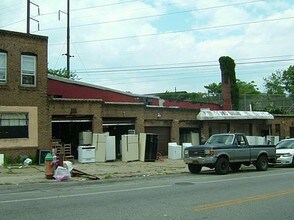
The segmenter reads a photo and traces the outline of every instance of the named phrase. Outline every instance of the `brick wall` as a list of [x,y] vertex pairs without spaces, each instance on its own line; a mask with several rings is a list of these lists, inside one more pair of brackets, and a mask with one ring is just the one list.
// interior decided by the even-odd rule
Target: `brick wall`
[[[8,31],[0,30],[0,50],[7,52],[7,83],[3,84],[0,84],[0,94],[1,106],[24,106],[37,107],[38,111],[37,115],[38,119],[38,146],[32,146],[27,148],[27,153],[32,155],[32,148],[48,148],[50,140],[48,133],[50,132],[48,108],[47,97],[47,37],[14,32]],[[37,65],[36,70],[36,87],[27,87],[21,86],[21,53],[31,53],[36,55],[36,61]],[[14,155],[18,151],[22,153],[26,153],[26,149],[16,145],[14,148]]]

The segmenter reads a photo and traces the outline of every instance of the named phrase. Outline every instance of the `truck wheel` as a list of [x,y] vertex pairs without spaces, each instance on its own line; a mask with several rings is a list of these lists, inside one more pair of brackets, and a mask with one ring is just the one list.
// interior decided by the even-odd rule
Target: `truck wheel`
[[228,159],[224,158],[225,157],[222,157],[218,158],[218,159],[215,165],[215,172],[220,175],[223,175],[228,173],[229,171],[229,163]]
[[260,156],[259,156],[256,162],[256,169],[259,171],[266,171],[268,167],[268,160],[266,156],[262,155]]
[[202,168],[202,166],[201,165],[193,164],[188,164],[188,168],[191,173],[195,173],[196,174],[200,172]]
[[228,166],[232,169],[230,170],[237,171],[240,169],[241,165],[242,164],[234,163],[236,164],[231,164]]

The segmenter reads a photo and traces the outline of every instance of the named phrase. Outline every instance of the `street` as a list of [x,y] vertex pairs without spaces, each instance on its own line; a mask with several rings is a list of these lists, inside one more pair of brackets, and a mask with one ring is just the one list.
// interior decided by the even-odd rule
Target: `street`
[[294,168],[279,168],[270,168],[264,172],[259,172],[252,168],[221,176],[211,171],[204,171],[197,175],[187,173],[153,177],[144,177],[127,179],[86,182],[62,182],[47,184],[37,184],[13,186],[4,185],[0,186],[0,211],[1,219],[79,219],[147,219],[265,219],[269,220],[284,219],[291,219],[294,214],[293,206],[294,202]]

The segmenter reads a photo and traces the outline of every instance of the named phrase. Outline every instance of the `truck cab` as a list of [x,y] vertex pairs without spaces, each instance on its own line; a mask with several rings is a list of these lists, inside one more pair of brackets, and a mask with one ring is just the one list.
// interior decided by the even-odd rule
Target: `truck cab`
[[247,139],[245,135],[241,133],[226,133],[224,134],[217,134],[213,135],[208,139],[204,145],[197,146],[193,146],[185,149],[184,154],[184,161],[188,166],[189,171],[192,173],[199,173],[204,165],[205,166],[214,169],[217,174],[224,174],[228,173],[229,169],[237,171],[239,170],[242,164],[247,165],[253,164],[256,165],[257,170],[267,170],[268,166],[268,160],[273,161],[275,158],[276,154],[274,145],[249,145]]

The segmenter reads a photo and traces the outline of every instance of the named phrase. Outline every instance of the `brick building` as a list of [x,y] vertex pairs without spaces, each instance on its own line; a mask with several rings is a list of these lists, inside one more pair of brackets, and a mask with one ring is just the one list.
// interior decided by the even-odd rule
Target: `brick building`
[[47,98],[47,37],[26,34],[8,31],[0,30],[0,120],[0,149],[1,153],[7,153],[15,155],[29,154],[33,154],[37,148],[48,147],[50,140],[50,127],[48,123],[50,118],[49,116]]
[[0,30],[0,154],[4,154],[10,157],[16,157],[20,155],[28,155],[34,158],[38,149],[50,149],[51,138],[58,139],[63,142],[72,144],[73,153],[77,158],[78,133],[87,130],[99,133],[106,132],[116,137],[116,149],[118,154],[120,153],[119,144],[121,136],[130,132],[141,133],[155,133],[159,135],[158,150],[166,155],[168,142],[175,142],[180,143],[190,142],[202,136],[206,138],[213,133],[226,132],[242,132],[248,135],[264,135],[268,134],[279,135],[281,138],[285,136],[294,136],[294,122],[293,117],[278,116],[273,120],[260,117],[254,118],[222,118],[214,117],[204,120],[199,117],[201,108],[209,108],[214,111],[223,110],[220,105],[205,103],[194,103],[177,101],[163,100],[151,95],[137,95],[81,82],[47,75],[47,37]]

